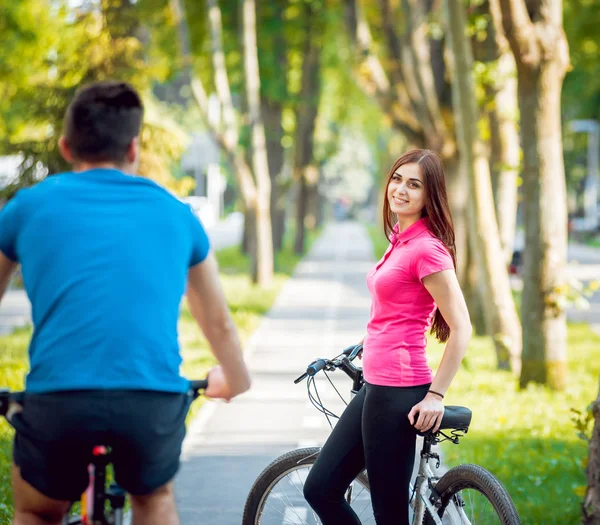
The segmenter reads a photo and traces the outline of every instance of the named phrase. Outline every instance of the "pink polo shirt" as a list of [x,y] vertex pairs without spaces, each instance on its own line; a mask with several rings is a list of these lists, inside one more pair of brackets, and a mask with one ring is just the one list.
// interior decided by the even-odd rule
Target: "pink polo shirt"
[[452,259],[444,244],[428,228],[428,219],[424,217],[399,234],[396,226],[391,236],[390,245],[382,258],[367,275],[367,284],[372,297],[371,313],[364,342],[363,359],[363,369],[365,380],[373,385],[392,386],[415,386],[429,383],[434,379],[426,357],[426,332],[431,326],[436,306],[434,301],[421,281],[425,276],[441,271],[454,268]]

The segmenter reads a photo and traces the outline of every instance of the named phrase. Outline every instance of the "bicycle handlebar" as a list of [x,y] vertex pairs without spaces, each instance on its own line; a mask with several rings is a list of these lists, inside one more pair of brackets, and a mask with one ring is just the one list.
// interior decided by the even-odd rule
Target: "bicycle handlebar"
[[351,363],[359,354],[363,348],[362,342],[358,344],[350,346],[342,351],[336,358],[332,359],[319,358],[308,365],[306,372],[296,379],[293,383],[297,384],[308,377],[312,377],[322,370],[328,370],[330,371],[339,368],[343,370],[350,378],[354,379],[359,369]]
[[307,367],[306,371],[307,375],[311,376],[315,375],[326,367],[329,361],[328,359],[318,359],[314,361]]
[[5,416],[8,411],[9,406],[10,404],[11,396],[11,392],[7,389],[0,389],[0,416]]
[[353,361],[363,349],[363,344],[362,342],[356,345],[353,345],[345,349],[342,353],[343,354],[348,357],[350,361]]
[[206,390],[208,386],[208,378],[204,378],[206,379],[198,380],[191,380],[190,383],[190,388],[195,392],[199,391],[200,390]]
[[[8,389],[0,388],[0,416],[6,416],[12,403],[14,402],[18,403],[22,401],[23,392],[13,392]],[[200,380],[194,380],[190,381],[190,388],[193,393],[194,400],[200,395],[200,390],[205,390],[208,386],[208,378]]]

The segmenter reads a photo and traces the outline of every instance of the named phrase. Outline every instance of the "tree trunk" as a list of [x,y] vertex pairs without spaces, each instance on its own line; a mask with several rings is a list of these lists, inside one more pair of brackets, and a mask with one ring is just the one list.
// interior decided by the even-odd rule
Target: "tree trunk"
[[314,230],[318,224],[319,208],[319,188],[320,172],[318,168],[315,164],[311,164],[305,171],[305,178],[307,182],[307,187],[308,191],[307,198],[307,208],[305,216],[305,226],[310,231]]
[[[490,111],[491,155],[491,166],[494,182],[495,207],[497,216],[501,243],[505,264],[509,264],[512,258],[516,228],[518,186],[517,182],[518,176],[520,149],[517,121],[517,85],[516,78],[507,78],[497,90],[494,97],[494,108]],[[514,65],[514,59],[512,54],[505,54],[500,58],[500,62],[506,61]]]
[[314,228],[314,220],[311,225],[307,219],[307,214],[309,210],[309,196],[312,192],[310,186],[317,186],[319,173],[318,169],[313,165],[314,136],[320,91],[320,52],[317,42],[318,35],[314,34],[315,15],[313,5],[306,4],[306,36],[304,44],[304,60],[302,70],[302,77],[299,97],[300,101],[297,108],[296,117],[296,131],[293,172],[295,178],[298,182],[298,192],[294,249],[297,254],[304,254],[305,232],[307,226]]
[[[474,259],[468,255],[469,248],[468,243],[468,202],[469,194],[465,189],[469,184],[467,172],[461,165],[459,161],[458,154],[452,158],[445,161],[445,166],[448,197],[455,231],[455,240],[457,259],[456,271],[461,287],[467,286],[468,275],[470,271],[470,266],[475,263]],[[473,308],[470,304],[468,308]]]
[[287,42],[284,33],[285,3],[281,2],[259,4],[259,17],[266,24],[270,24],[270,29],[266,31],[265,38],[268,42],[262,46],[259,62],[264,65],[263,56],[268,55],[266,59],[267,67],[271,67],[269,89],[262,89],[262,107],[266,133],[268,161],[271,178],[271,208],[273,242],[274,252],[282,249],[285,230],[285,208],[284,201],[286,189],[281,183],[281,177],[284,166],[285,153],[282,141],[284,134],[282,119],[283,107],[289,96],[287,88],[288,53]]
[[499,368],[519,371],[520,357],[521,329],[512,295],[506,265],[497,255],[501,251],[497,223],[493,207],[489,206],[493,201],[489,168],[483,145],[478,135],[478,112],[472,75],[473,61],[470,43],[465,36],[466,24],[466,15],[460,0],[445,0],[448,18],[450,47],[454,57],[453,94],[457,132],[461,162],[469,175],[470,202],[471,210],[470,231],[480,274],[480,280],[486,300],[486,320],[494,341]]
[[[248,255],[251,259],[255,259],[256,237],[256,211],[255,207],[249,207],[244,210],[244,225],[242,243],[241,249],[243,253]],[[252,268],[257,265],[252,264]]]
[[300,176],[297,182],[296,218],[296,222],[294,246],[294,253],[300,255],[304,253],[305,243],[305,227],[304,220],[306,215],[308,195],[307,180],[302,176]]
[[243,14],[244,60],[246,83],[246,89],[252,136],[252,162],[257,191],[256,221],[257,229],[257,260],[256,267],[253,277],[254,282],[262,286],[267,286],[272,282],[274,267],[273,244],[270,211],[270,202],[271,184],[266,146],[265,132],[261,114],[260,93],[260,82],[256,30],[256,9],[254,0],[243,0]]
[[477,335],[482,336],[490,334],[486,325],[485,313],[485,309],[482,298],[482,290],[478,267],[475,261],[474,246],[469,246],[467,251],[468,255],[468,259],[466,265],[467,271],[462,288],[468,308],[472,325]]
[[564,294],[565,278],[567,227],[566,194],[562,148],[560,109],[560,95],[562,80],[560,68],[556,64],[546,63],[540,67],[540,72],[519,72],[519,96],[524,163],[524,214],[525,218],[524,283],[522,305],[522,322],[527,328],[523,335],[523,366],[520,382],[522,388],[530,382],[538,382],[560,390],[564,389],[567,373],[566,350],[566,315],[561,300]]
[[561,128],[560,99],[562,84],[569,61],[568,46],[562,26],[562,0],[553,0],[529,5],[523,0],[500,0],[502,23],[517,63],[519,107],[521,118],[521,141],[523,149],[523,189],[525,224],[524,283],[522,306],[523,340],[523,360],[519,386],[524,387],[530,382],[538,382],[556,389],[564,389],[567,374],[566,355],[566,318],[564,306],[567,228],[566,193]]
[[273,246],[275,251],[279,251],[282,247],[283,242],[285,209],[283,203],[283,191],[279,184],[279,180],[284,164],[284,151],[281,141],[283,136],[282,117],[283,106],[280,102],[268,100],[263,96],[263,107],[267,143],[266,143],[269,167],[271,179],[271,195],[270,206],[273,223]]
[[506,40],[500,18],[498,0],[488,0],[489,10],[492,15],[492,23],[490,28],[487,58],[496,62],[495,78],[491,87],[493,102],[489,115],[491,152],[490,159],[495,207],[505,263],[509,265],[513,255],[516,226],[518,194],[518,177],[520,162],[520,149],[519,134],[517,122],[518,114],[516,66],[514,57]]
[[587,467],[587,480],[588,484],[585,499],[583,505],[583,525],[600,525],[600,391],[593,405],[594,427],[591,439],[589,443],[589,453]]

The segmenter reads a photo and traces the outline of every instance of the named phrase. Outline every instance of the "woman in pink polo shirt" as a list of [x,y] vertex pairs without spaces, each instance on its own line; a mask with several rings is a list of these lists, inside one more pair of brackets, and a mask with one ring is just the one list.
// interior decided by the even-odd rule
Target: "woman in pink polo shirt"
[[[344,498],[345,490],[366,464],[377,525],[408,525],[408,492],[415,454],[416,431],[438,430],[444,410],[442,399],[459,367],[471,335],[469,315],[455,272],[455,238],[448,202],[443,167],[437,155],[428,150],[413,150],[400,157],[394,164],[389,175],[383,209],[384,228],[390,244],[384,256],[367,275],[367,284],[372,296],[372,304],[363,353],[363,368],[366,384],[347,407],[323,448],[305,483],[305,497],[325,525],[355,525],[361,522]],[[429,328],[439,341],[448,343],[435,378],[426,362],[426,333]]]

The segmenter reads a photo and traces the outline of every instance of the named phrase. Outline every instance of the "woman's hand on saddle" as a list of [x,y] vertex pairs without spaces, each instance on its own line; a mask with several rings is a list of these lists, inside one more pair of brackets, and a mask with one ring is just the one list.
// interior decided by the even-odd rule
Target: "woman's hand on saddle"
[[434,433],[439,429],[444,412],[444,406],[440,398],[434,394],[428,393],[424,399],[412,408],[408,415],[409,422],[420,432],[425,432],[431,429]]

